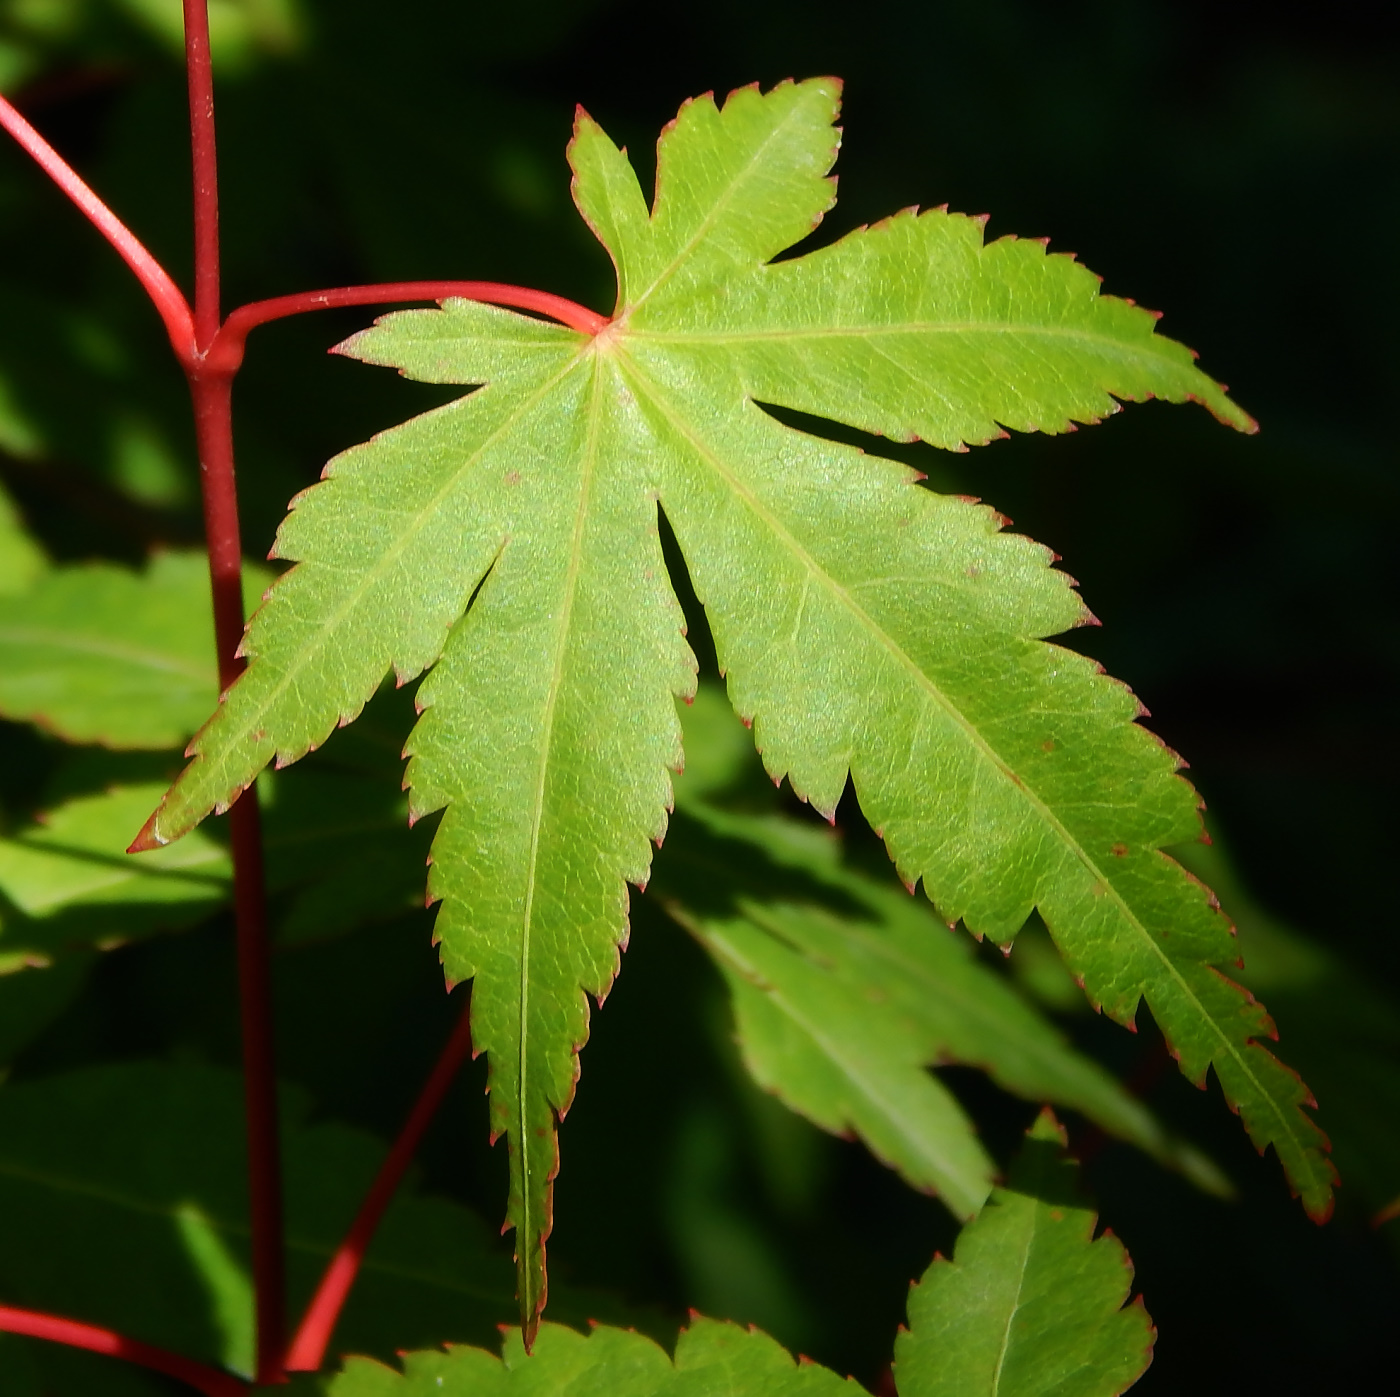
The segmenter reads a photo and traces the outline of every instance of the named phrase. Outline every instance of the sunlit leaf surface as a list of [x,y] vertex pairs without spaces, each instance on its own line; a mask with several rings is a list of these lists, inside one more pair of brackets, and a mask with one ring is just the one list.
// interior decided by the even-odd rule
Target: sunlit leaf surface
[[693,690],[695,669],[659,544],[658,507],[674,529],[739,714],[750,723],[770,774],[828,813],[849,779],[909,885],[920,881],[945,920],[1006,941],[1036,907],[1092,1001],[1126,1024],[1145,1000],[1192,1081],[1213,1068],[1257,1145],[1273,1145],[1310,1212],[1327,1213],[1333,1176],[1301,1082],[1256,1042],[1273,1031],[1264,1010],[1218,971],[1236,958],[1227,920],[1162,849],[1199,836],[1197,800],[1172,755],[1136,724],[1137,700],[1080,656],[1042,642],[1090,616],[1046,549],[1010,533],[992,508],[922,489],[911,470],[778,424],[761,401],[955,449],[1014,430],[1058,431],[1100,419],[1129,398],[1197,399],[1242,431],[1253,425],[1142,308],[1101,294],[1093,274],[1038,242],[983,241],[981,222],[938,210],[904,214],[803,257],[773,263],[831,208],[838,84],[825,79],[689,102],[659,143],[657,192],[650,209],[626,156],[583,114],[570,149],[576,203],[615,261],[620,291],[614,320],[595,336],[472,303],[391,316],[341,349],[423,380],[485,387],[339,456],[283,523],[275,553],[301,565],[276,586],[244,643],[252,664],[192,746],[196,757],[143,832],[147,847],[175,839],[234,798],[268,761],[294,762],[356,716],[385,675],[431,672],[416,695],[425,712],[409,743],[413,813],[443,810],[429,883],[448,980],[474,979],[476,1045],[490,1054],[493,1130],[509,1136],[522,1317],[531,1331],[543,1307],[559,1121],[572,1104],[592,996],[608,992],[627,936],[628,883],[645,882],[682,754],[673,698]]
[[1047,1112],[1032,1129],[1006,1188],[997,1190],[983,1213],[960,1234],[952,1260],[938,1258],[910,1293],[909,1325],[895,1340],[895,1373],[902,1397],[1100,1397],[1115,1397],[1136,1381],[1149,1364],[1156,1330],[1141,1303],[1125,1306],[1134,1275],[1122,1243],[1108,1234],[1094,1240],[1095,1214],[1075,1196],[1075,1164],[1060,1157],[1064,1136]]

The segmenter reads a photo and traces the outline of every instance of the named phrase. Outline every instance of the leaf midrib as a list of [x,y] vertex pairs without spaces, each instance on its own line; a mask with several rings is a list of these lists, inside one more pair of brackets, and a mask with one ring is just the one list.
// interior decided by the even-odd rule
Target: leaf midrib
[[521,1143],[518,1153],[522,1177],[520,1234],[522,1266],[535,1241],[531,1207],[530,1168],[530,1133],[527,1125],[528,1065],[528,1021],[531,933],[545,799],[550,766],[554,722],[570,636],[569,631],[575,603],[593,481],[597,463],[597,443],[601,414],[598,409],[599,363],[596,354],[593,358],[592,399],[588,411],[588,437],[580,463],[579,495],[565,576],[564,601],[560,609],[554,660],[542,722],[540,754],[531,813],[530,846],[527,863],[525,904],[523,908],[519,995],[519,1038],[516,1111]]
[[[635,311],[676,273],[694,249],[708,234],[771,145],[803,109],[801,103],[794,103],[735,174],[728,186],[717,199],[689,239],[676,253],[673,258],[653,279],[650,285],[629,305],[621,309],[619,318],[630,318]],[[655,212],[647,223],[648,231],[655,231]],[[657,193],[661,195],[659,171]],[[719,109],[718,114],[721,120],[724,113]]]
[[1035,1203],[1031,1208],[1028,1222],[1022,1233],[1022,1243],[1014,1297],[1007,1315],[993,1371],[989,1397],[996,1397],[1000,1393],[1002,1374],[1011,1343],[1013,1324],[1021,1306],[1031,1251],[1034,1245],[1039,1204]]
[[838,340],[886,337],[981,333],[1085,341],[1171,360],[1176,368],[1197,373],[1193,365],[1183,363],[1163,346],[1176,343],[1151,334],[1136,340],[1068,326],[1011,321],[915,321],[889,325],[876,324],[818,327],[787,327],[772,329],[664,332],[628,326],[628,337],[652,345],[684,347],[696,343],[708,346],[759,341],[826,339]]
[[1148,947],[1228,1056],[1233,1059],[1282,1128],[1283,1134],[1306,1160],[1308,1154],[1279,1105],[1259,1081],[1244,1057],[1209,1013],[1164,950],[1128,906],[1118,888],[1030,785],[1019,779],[976,728],[884,628],[877,624],[846,588],[827,573],[787,528],[728,470],[720,458],[691,429],[680,409],[673,409],[659,389],[640,372],[618,344],[619,368],[625,363],[632,372],[624,374],[637,395],[650,401],[693,450],[809,572],[850,612],[962,730],[973,745],[1031,805],[1043,822],[1107,893],[1126,923]]

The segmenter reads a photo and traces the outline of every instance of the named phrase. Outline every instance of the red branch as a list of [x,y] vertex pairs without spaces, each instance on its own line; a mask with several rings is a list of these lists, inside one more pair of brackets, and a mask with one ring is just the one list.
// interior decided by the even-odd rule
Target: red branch
[[140,1342],[107,1329],[39,1312],[0,1306],[0,1331],[47,1340],[124,1360],[179,1379],[209,1397],[247,1397],[248,1387],[230,1374],[178,1354]]
[[[242,564],[231,418],[232,373],[207,363],[204,355],[220,329],[218,199],[212,71],[206,0],[184,0],[184,11],[193,173],[196,357],[185,365],[195,418],[221,689],[227,689],[245,665],[237,656],[243,633]],[[285,1339],[285,1268],[281,1177],[270,974],[262,845],[256,789],[249,789],[230,811],[253,1269],[256,1316],[256,1376],[259,1384],[279,1382]]]
[[193,175],[194,248],[194,324],[197,349],[207,351],[220,327],[220,252],[218,222],[218,191],[212,69],[210,51],[207,0],[183,0],[187,75]]
[[196,353],[194,322],[188,303],[170,276],[136,237],[12,105],[0,95],[0,123],[113,246],[134,273],[163,320],[177,359],[186,366]]
[[381,1219],[455,1075],[472,1050],[469,1000],[453,1031],[339,1249],[332,1258],[294,1336],[284,1365],[287,1372],[318,1370],[365,1253]]

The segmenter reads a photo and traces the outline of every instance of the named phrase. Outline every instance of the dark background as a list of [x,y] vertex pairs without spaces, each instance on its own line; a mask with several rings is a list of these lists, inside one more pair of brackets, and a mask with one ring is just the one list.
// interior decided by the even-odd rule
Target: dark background
[[[586,106],[649,176],[655,134],[687,95],[825,72],[847,80],[839,203],[816,242],[916,203],[992,215],[988,235],[1048,236],[1104,276],[1106,290],[1167,311],[1161,330],[1192,345],[1263,427],[1253,439],[1230,433],[1197,409],[1145,404],[1070,437],[1022,437],[962,456],[899,448],[939,486],[984,497],[1062,555],[1105,627],[1081,642],[1145,699],[1154,730],[1186,756],[1244,883],[1266,912],[1314,936],[1383,995],[1400,994],[1400,939],[1394,935],[1397,644],[1395,556],[1400,87],[1392,7],[1181,0],[961,0],[706,4],[310,0],[251,6],[263,25],[219,70],[226,305],[320,285],[460,276],[524,283],[611,308],[611,267],[570,207],[564,152],[575,102]],[[742,1085],[714,972],[641,902],[624,976],[595,1025],[576,1108],[563,1129],[555,1273],[678,1318],[686,1305],[760,1323],[815,1357],[878,1383],[909,1280],[954,1233],[936,1202],[915,1196],[854,1146],[824,1140]],[[1343,1189],[1337,1219],[1319,1231],[1288,1198],[1273,1160],[1258,1161],[1222,1104],[1169,1075],[1150,1088],[1153,1106],[1205,1144],[1242,1186],[1242,1202],[1207,1201],[1121,1147],[1098,1150],[1086,1170],[1107,1224],[1126,1241],[1161,1338],[1142,1393],[1351,1390],[1398,1370],[1396,1235],[1367,1221],[1400,1187],[1400,1147],[1389,1155],[1389,1185]],[[0,149],[0,473],[55,557],[139,557],[154,543],[198,540],[197,490],[183,390],[155,318],[114,257],[14,149]],[[134,3],[0,5],[0,77],[10,94],[179,275],[189,264],[183,78],[172,46]],[[324,1110],[389,1133],[435,1045],[444,1008],[421,921],[414,936],[358,935],[327,952],[284,954],[279,971],[287,1074],[314,1088]],[[439,400],[443,393],[323,354],[366,315],[311,316],[258,331],[236,396],[247,552],[265,553],[288,498],[336,451]],[[104,1056],[186,1052],[235,1059],[223,927],[109,956],[77,1008],[18,1064],[20,1077]],[[495,1218],[503,1210],[504,1159],[485,1150],[480,1064],[425,1154],[429,1180]],[[5,729],[3,795],[14,818],[37,806],[62,754],[39,736]],[[1003,1159],[1028,1110],[954,1073]],[[1131,1074],[1151,1048],[1083,1015],[1066,1020],[1085,1045]],[[1396,1094],[1350,1108],[1385,1116]]]

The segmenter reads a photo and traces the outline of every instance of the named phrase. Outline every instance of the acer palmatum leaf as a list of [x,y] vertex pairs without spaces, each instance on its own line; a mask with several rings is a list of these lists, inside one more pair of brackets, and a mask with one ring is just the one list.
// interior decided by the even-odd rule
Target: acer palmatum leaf
[[658,544],[658,505],[676,532],[740,715],[751,721],[768,769],[823,812],[833,810],[848,776],[908,883],[921,880],[946,919],[1006,940],[1037,906],[1091,999],[1126,1024],[1144,997],[1193,1081],[1213,1066],[1259,1148],[1272,1143],[1311,1213],[1327,1212],[1333,1176],[1301,1082],[1254,1041],[1273,1032],[1264,1010],[1214,968],[1235,958],[1228,922],[1161,848],[1199,836],[1197,801],[1172,754],[1136,725],[1137,701],[1085,659],[1041,642],[1089,617],[1047,549],[1005,532],[992,509],[922,490],[909,469],[778,425],[755,398],[946,447],[1102,418],[1123,398],[1197,399],[1240,430],[1253,424],[1141,308],[1102,295],[1088,270],[1032,241],[983,244],[981,223],[944,212],[906,213],[809,256],[769,265],[831,207],[839,83],[824,79],[690,101],[660,140],[656,198],[650,211],[626,156],[580,111],[571,148],[575,200],[618,266],[617,314],[594,336],[464,301],[389,316],[341,350],[423,380],[486,386],[344,454],[293,505],[274,552],[301,565],[277,584],[244,643],[251,665],[191,747],[194,759],[140,836],[142,846],[173,839],[236,797],[267,761],[293,762],[355,716],[388,669],[407,679],[431,666],[407,771],[416,815],[446,807],[429,877],[447,978],[474,977],[475,1043],[490,1054],[493,1130],[508,1133],[522,1313],[529,1335],[543,1306],[557,1123],[571,1105],[589,1008],[610,986],[627,933],[628,882],[644,882],[682,752],[672,698],[693,690],[695,669]]
[[528,1354],[517,1335],[506,1335],[501,1356],[465,1345],[400,1354],[401,1370],[366,1359],[353,1358],[325,1386],[327,1397],[522,1397],[536,1393],[607,1393],[609,1397],[687,1397],[723,1393],[730,1397],[859,1397],[866,1391],[857,1382],[807,1360],[795,1360],[778,1342],[755,1328],[693,1316],[690,1325],[679,1335],[673,1358],[652,1339],[633,1330],[596,1324],[587,1336],[554,1323],[542,1326],[533,1352]]
[[[986,1209],[961,1231],[953,1261],[937,1258],[909,1294],[910,1328],[894,1340],[901,1397],[1115,1397],[1135,1381],[1149,1364],[1155,1331],[1141,1302],[1124,1307],[1134,1272],[1123,1246],[1109,1234],[1094,1239],[1095,1214],[1074,1195],[1074,1165],[1062,1159],[1063,1134],[1047,1111],[1032,1129],[1008,1187],[996,1190]],[[326,1385],[329,1397],[519,1397],[535,1393],[608,1393],[612,1397],[680,1397],[723,1393],[730,1397],[853,1397],[864,1388],[805,1358],[798,1361],[760,1330],[693,1316],[670,1355],[651,1339],[633,1331],[596,1324],[587,1336],[556,1324],[542,1325],[532,1355],[517,1334],[506,1335],[500,1355],[465,1345],[399,1354],[401,1369],[355,1357]]]
[[1127,1305],[1134,1270],[1122,1243],[1107,1232],[1095,1239],[1096,1214],[1076,1196],[1076,1165],[1062,1157],[1064,1133],[1047,1109],[1032,1128],[1006,1187],[995,1191],[986,1209],[959,1234],[953,1259],[937,1258],[909,1295],[909,1325],[895,1340],[895,1373],[903,1397],[963,1397],[971,1392],[996,1397],[1117,1397],[1135,1382],[1150,1364],[1156,1331],[1141,1301]]

